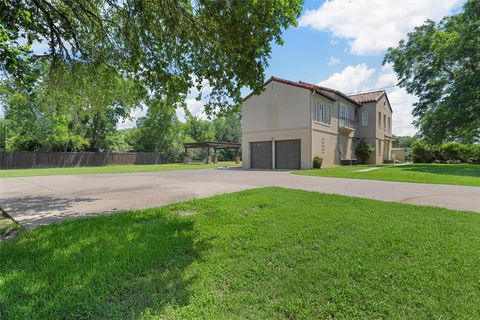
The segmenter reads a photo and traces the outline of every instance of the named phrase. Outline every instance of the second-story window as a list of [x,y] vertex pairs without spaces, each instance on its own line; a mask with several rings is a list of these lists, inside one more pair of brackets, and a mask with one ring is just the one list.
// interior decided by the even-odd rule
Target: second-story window
[[317,101],[315,101],[313,112],[313,118],[315,121],[327,124],[330,124],[330,113],[329,106],[328,106]]
[[346,105],[341,104],[340,107],[340,119],[344,120],[347,119],[348,119],[348,110]]
[[381,121],[382,123],[381,118],[381,112],[378,112],[378,127],[381,128]]
[[391,119],[392,118],[388,117],[388,129],[389,133],[391,130]]
[[387,123],[386,119],[386,115],[384,113],[383,118],[383,128],[386,129],[386,121]]
[[362,126],[368,126],[368,111],[363,111],[362,114]]

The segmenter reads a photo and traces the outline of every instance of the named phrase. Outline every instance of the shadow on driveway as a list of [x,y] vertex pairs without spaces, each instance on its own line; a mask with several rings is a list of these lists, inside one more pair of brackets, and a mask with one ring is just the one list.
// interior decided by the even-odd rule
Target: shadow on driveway
[[63,219],[84,216],[80,213],[71,211],[72,207],[81,203],[83,204],[92,202],[98,200],[93,198],[79,197],[70,198],[66,197],[59,197],[51,195],[44,196],[33,196],[15,197],[0,199],[0,206],[18,222],[27,228],[42,224],[49,224]]

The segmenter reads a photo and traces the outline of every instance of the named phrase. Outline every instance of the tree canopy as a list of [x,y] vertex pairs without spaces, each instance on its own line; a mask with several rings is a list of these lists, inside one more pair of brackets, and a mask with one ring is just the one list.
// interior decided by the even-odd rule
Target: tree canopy
[[405,88],[407,92],[417,96],[420,100],[414,105],[413,114],[416,118],[415,124],[418,128],[421,136],[431,142],[439,143],[447,141],[476,142],[480,141],[480,1],[468,0],[463,8],[463,12],[445,18],[438,23],[429,20],[423,25],[418,27],[408,35],[407,41],[401,40],[397,48],[390,48],[384,59],[384,63],[392,63],[399,80],[399,85]]
[[[249,87],[258,92],[263,88],[264,73],[271,50],[272,41],[282,44],[281,32],[296,23],[302,7],[302,0],[277,1],[273,0],[226,0],[222,1],[194,0],[76,0],[67,1],[31,0],[0,0],[0,71],[20,79],[28,76],[31,64],[39,58],[48,58],[54,67],[60,62],[80,61],[84,63],[101,63],[112,67],[123,75],[140,79],[147,88],[150,95],[168,101],[170,105],[183,105],[188,90],[194,86],[201,90],[207,83],[211,90],[206,107],[207,112],[221,111],[240,102],[240,88]],[[31,49],[33,45],[48,47],[44,53],[38,53]]]

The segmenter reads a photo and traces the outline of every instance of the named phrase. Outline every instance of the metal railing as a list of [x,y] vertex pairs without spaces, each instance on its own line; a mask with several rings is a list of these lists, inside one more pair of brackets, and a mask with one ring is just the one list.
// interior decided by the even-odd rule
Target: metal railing
[[342,127],[346,128],[350,128],[354,129],[356,125],[357,121],[353,119],[351,119],[344,117],[340,117],[339,120],[339,126]]

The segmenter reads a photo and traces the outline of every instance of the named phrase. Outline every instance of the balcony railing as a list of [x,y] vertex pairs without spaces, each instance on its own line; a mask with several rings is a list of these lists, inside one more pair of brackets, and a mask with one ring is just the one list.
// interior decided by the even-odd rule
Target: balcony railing
[[351,119],[344,117],[340,117],[339,120],[339,126],[342,128],[356,129],[355,128],[357,121],[353,119]]

